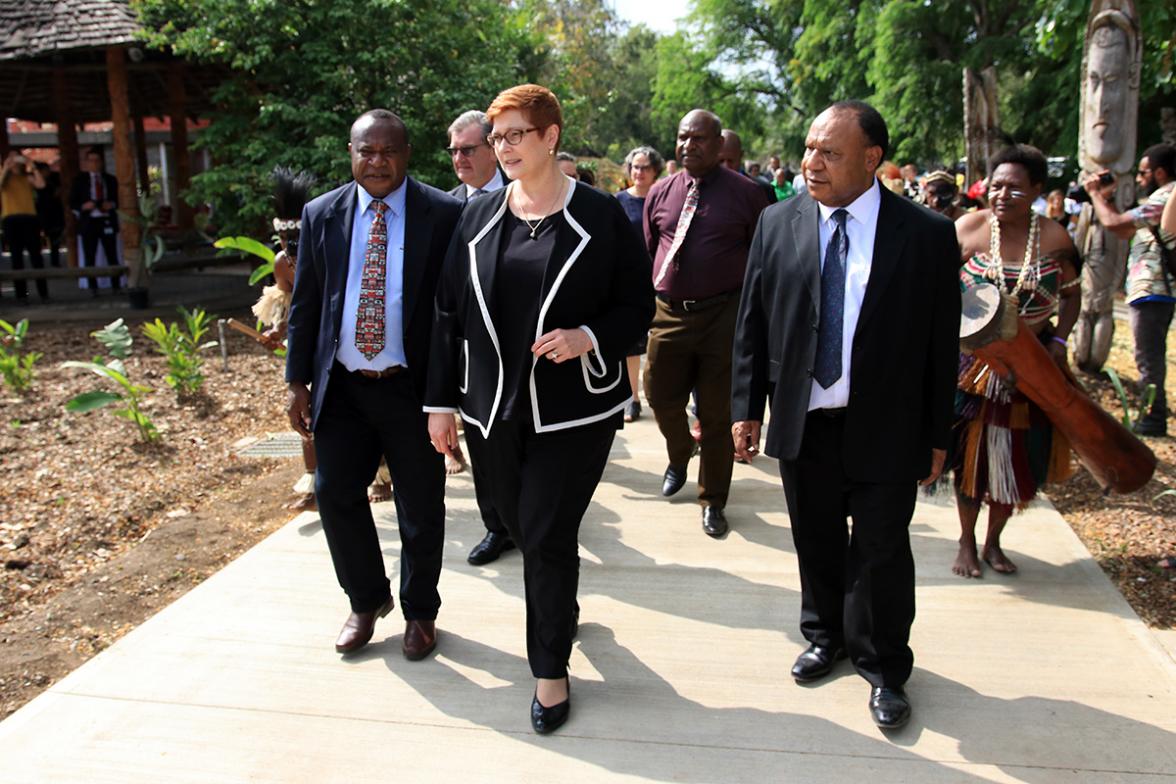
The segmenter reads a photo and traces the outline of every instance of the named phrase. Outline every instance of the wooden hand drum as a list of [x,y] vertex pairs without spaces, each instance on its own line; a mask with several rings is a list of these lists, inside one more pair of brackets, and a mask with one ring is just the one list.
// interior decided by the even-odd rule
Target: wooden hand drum
[[1015,301],[990,284],[981,284],[966,290],[962,296],[960,339],[961,350],[974,355],[1041,408],[1055,427],[1068,438],[1080,461],[1103,488],[1120,493],[1130,493],[1144,486],[1154,474],[1156,457],[1147,446],[1087,396],[1066,377],[1036,337],[1018,317]]

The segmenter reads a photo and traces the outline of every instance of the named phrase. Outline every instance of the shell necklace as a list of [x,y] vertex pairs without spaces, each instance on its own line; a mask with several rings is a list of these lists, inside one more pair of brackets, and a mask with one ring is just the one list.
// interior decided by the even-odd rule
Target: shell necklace
[[[1036,212],[1031,211],[1028,235],[1023,259],[1015,285],[1009,293],[1015,299],[1023,291],[1034,292],[1041,280],[1041,262],[1038,250],[1039,236],[1038,225],[1039,217]],[[994,213],[989,219],[990,233],[990,255],[991,263],[986,274],[998,287],[1008,291],[1008,285],[1004,278],[1004,269],[1000,249],[1001,239],[999,222]],[[1028,302],[1020,309],[1024,312]]]

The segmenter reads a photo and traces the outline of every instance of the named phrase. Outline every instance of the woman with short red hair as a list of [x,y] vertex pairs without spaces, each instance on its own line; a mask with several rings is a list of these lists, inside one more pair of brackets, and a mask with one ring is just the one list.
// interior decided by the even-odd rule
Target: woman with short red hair
[[563,120],[557,97],[543,86],[522,85],[500,92],[486,112],[494,128],[488,138],[511,185],[469,202],[456,230],[438,288],[426,400],[431,440],[438,451],[449,455],[457,446],[456,412],[467,422],[466,439],[475,464],[485,466],[493,502],[524,559],[528,660],[537,682],[529,716],[535,732],[549,733],[566,722],[571,702],[567,668],[578,617],[578,528],[602,474],[625,407],[632,398],[625,362],[627,349],[647,331],[653,311],[651,262],[619,203],[609,195],[579,184],[556,167]]

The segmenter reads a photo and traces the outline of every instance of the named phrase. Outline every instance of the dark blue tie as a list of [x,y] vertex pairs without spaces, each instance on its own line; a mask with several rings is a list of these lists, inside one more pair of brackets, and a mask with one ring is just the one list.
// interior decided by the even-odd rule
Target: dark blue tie
[[820,316],[816,359],[813,378],[826,390],[842,377],[843,322],[846,268],[848,249],[848,237],[846,231],[846,219],[849,213],[844,209],[838,209],[831,214],[836,224],[825,251],[821,280]]

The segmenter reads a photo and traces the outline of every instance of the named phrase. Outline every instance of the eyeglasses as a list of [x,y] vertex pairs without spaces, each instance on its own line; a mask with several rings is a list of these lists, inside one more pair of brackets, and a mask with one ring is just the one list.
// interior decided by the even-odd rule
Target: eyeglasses
[[487,143],[493,147],[499,147],[504,141],[513,146],[519,144],[527,133],[540,130],[534,127],[523,129],[509,129],[505,134],[493,133],[489,134],[486,138]]
[[630,169],[632,172],[651,171],[654,167],[651,165],[630,164]]
[[445,148],[446,152],[452,157],[455,155],[460,153],[461,156],[468,158],[472,157],[475,152],[479,147],[488,146],[485,142],[475,145],[457,147],[449,147]]

